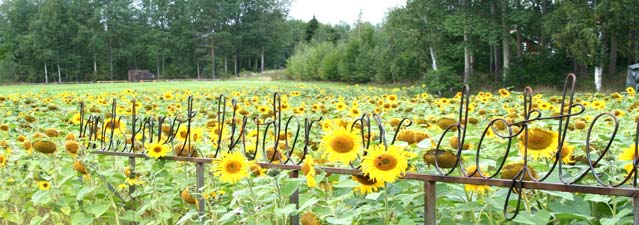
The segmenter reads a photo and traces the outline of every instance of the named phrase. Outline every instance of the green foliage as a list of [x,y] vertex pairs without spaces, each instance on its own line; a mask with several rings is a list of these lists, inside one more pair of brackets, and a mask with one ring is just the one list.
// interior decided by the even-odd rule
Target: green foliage
[[459,88],[461,81],[461,77],[455,73],[451,68],[446,67],[442,67],[437,70],[432,70],[425,74],[424,81],[427,85],[427,89],[432,92],[439,93],[454,93],[450,90],[453,90]]
[[318,20],[317,20],[314,15],[313,17],[308,23],[305,34],[306,34],[305,39],[308,43],[314,37],[317,30],[319,26]]
[[[148,69],[163,79],[178,78],[213,78],[222,73],[232,75],[235,63],[239,72],[244,69],[254,71],[264,68],[280,68],[291,54],[295,44],[303,38],[303,28],[292,22],[286,21],[286,2],[275,0],[170,1],[164,0],[135,2],[122,0],[106,1],[51,1],[17,0],[0,3],[0,73],[3,80],[17,82],[45,82],[45,66],[48,73],[48,82],[59,81],[57,68],[60,68],[60,81],[67,82],[113,79],[127,79],[127,69]],[[264,57],[264,64],[258,67],[261,57]]]
[[555,55],[544,53],[533,55],[527,55],[515,59],[512,63],[510,76],[507,77],[504,82],[506,86],[513,86],[521,88],[531,84],[553,86],[558,84],[562,84],[566,74],[570,72],[570,70],[564,62],[567,61],[559,55]]

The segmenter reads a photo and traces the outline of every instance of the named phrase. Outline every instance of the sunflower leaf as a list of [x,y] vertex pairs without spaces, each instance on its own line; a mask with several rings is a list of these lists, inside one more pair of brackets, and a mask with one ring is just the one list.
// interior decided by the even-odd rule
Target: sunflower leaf
[[48,191],[38,191],[32,196],[32,200],[34,204],[44,204],[50,201],[51,199],[49,193],[48,195]]
[[191,211],[187,213],[182,217],[178,220],[176,224],[183,224],[189,221],[196,215],[197,215],[197,212],[193,211]]
[[399,220],[398,225],[417,225],[414,221],[407,217],[404,217]]
[[111,205],[107,203],[105,204],[92,205],[86,208],[87,212],[88,212],[92,214],[97,218],[101,216],[109,209],[110,206]]
[[337,224],[350,225],[352,222],[352,217],[337,218],[333,217],[330,217],[326,218],[326,221],[331,224]]
[[82,212],[75,212],[71,218],[71,224],[74,225],[88,225],[93,223],[94,219],[95,218],[85,216]]
[[316,204],[319,200],[316,198],[314,197],[306,201],[300,206],[299,211],[301,212],[305,210],[307,208],[311,206]]
[[611,199],[611,197],[607,196],[591,194],[586,194],[586,196],[584,198],[585,201],[600,202],[604,203],[608,203]]
[[375,192],[368,194],[365,198],[369,200],[376,200],[380,197],[381,193],[379,192]]
[[299,187],[303,181],[304,180],[298,179],[290,179],[288,180],[284,180],[282,183],[281,194],[284,196],[289,196],[293,194]]
[[87,195],[89,193],[94,191],[95,189],[95,187],[90,186],[86,186],[79,190],[77,195],[76,198],[78,201],[83,199],[85,195]]
[[296,209],[296,205],[294,204],[288,204],[288,205],[282,208],[277,208],[275,209],[275,213],[282,216],[287,216],[292,214]]

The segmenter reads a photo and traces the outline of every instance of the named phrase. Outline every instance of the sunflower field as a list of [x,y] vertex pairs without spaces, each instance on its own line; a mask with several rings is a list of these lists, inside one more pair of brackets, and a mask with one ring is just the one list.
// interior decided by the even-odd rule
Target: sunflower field
[[[618,183],[634,172],[636,124],[639,119],[639,102],[634,89],[611,93],[577,93],[574,100],[579,107],[561,106],[561,96],[536,93],[530,97],[532,110],[544,118],[574,112],[562,134],[558,132],[560,119],[537,120],[527,123],[527,141],[523,141],[523,132],[510,140],[501,137],[510,132],[520,132],[512,125],[526,119],[522,90],[501,89],[497,92],[470,92],[464,138],[460,138],[453,125],[458,123],[461,92],[449,98],[430,94],[424,85],[394,88],[359,85],[341,85],[286,82],[252,82],[228,85],[204,83],[186,86],[182,83],[109,86],[105,84],[57,86],[41,86],[0,93],[0,171],[2,178],[0,189],[0,224],[290,224],[289,216],[298,215],[302,224],[424,224],[424,193],[422,181],[401,179],[405,173],[438,174],[462,163],[450,176],[486,176],[495,174],[495,178],[532,180],[544,178],[546,182],[562,183],[562,178],[550,166],[556,161],[562,161],[564,177],[575,177],[601,156],[595,164],[596,177],[588,173],[578,184],[597,186],[597,179],[607,183]],[[632,199],[624,197],[524,189],[519,215],[510,221],[504,215],[504,202],[513,210],[517,198],[507,198],[508,188],[437,182],[437,224],[630,224],[633,220]],[[104,147],[79,132],[88,115],[102,116],[103,120],[94,136],[118,146],[129,144],[134,152],[148,155],[149,159],[138,161],[133,171],[126,158],[91,153]],[[159,138],[152,140],[131,129],[132,104],[136,106],[137,116],[151,118],[186,118],[190,106],[194,113],[189,126],[173,127],[166,123],[149,132]],[[205,187],[201,190],[196,189],[195,167],[190,163],[165,160],[166,156],[188,156],[213,159],[206,167]],[[265,162],[302,165],[297,179],[290,171],[259,167]],[[292,118],[288,129],[271,130],[262,126],[279,114],[285,119]],[[359,168],[363,173],[352,175],[331,174],[320,168]],[[205,200],[205,216],[198,216],[197,199]],[[289,201],[289,196],[299,190],[299,207]],[[373,125],[368,131],[361,121],[366,117]],[[526,157],[527,173],[518,175]],[[274,108],[274,93],[279,93],[279,107]],[[85,115],[80,113],[81,101],[85,106]],[[219,106],[226,109],[222,118]],[[316,123],[303,124],[306,118]],[[631,181],[621,187],[631,188]],[[228,101],[220,101],[220,94]]]

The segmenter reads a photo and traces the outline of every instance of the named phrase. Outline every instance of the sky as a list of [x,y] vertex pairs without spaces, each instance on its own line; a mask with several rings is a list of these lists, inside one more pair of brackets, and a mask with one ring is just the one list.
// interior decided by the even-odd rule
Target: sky
[[338,24],[342,21],[352,25],[358,18],[360,11],[362,12],[362,20],[377,24],[382,22],[387,11],[391,8],[404,5],[407,0],[292,0],[289,16],[295,19],[306,21],[310,20],[314,14],[319,23]]

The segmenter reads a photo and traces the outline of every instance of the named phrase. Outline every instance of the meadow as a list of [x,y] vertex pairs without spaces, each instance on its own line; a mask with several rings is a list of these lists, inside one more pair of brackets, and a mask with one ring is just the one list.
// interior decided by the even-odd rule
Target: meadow
[[[553,160],[560,160],[564,165],[564,172],[573,176],[589,166],[586,151],[587,130],[593,128],[589,139],[591,159],[609,150],[597,165],[597,173],[604,182],[619,182],[634,170],[636,125],[639,118],[639,104],[634,88],[612,93],[578,93],[573,101],[581,107],[561,107],[561,96],[533,93],[531,106],[541,115],[549,116],[584,110],[570,118],[565,141],[557,132],[559,120],[533,121],[529,123],[529,140],[526,145],[519,136],[512,138],[512,150],[504,156],[504,149],[509,142],[500,137],[512,124],[525,119],[522,90],[501,89],[497,92],[471,92],[466,136],[462,144],[456,132],[449,132],[442,138],[440,148],[444,156],[435,160],[433,151],[443,132],[457,122],[461,92],[449,98],[435,96],[423,85],[388,88],[378,86],[253,80],[249,81],[205,81],[4,86],[0,88],[0,167],[3,182],[0,186],[0,224],[287,224],[289,215],[300,214],[301,224],[423,224],[423,182],[400,179],[405,172],[436,174],[435,162],[444,169],[455,163],[453,151],[461,149],[465,176],[475,176],[475,171],[490,174],[500,171],[496,178],[511,179],[520,170],[526,148],[530,177],[548,177],[549,182],[560,182],[554,171],[547,175]],[[512,221],[507,221],[502,213],[508,189],[485,186],[437,183],[437,224],[632,224],[632,202],[630,198],[548,191],[525,191],[521,214]],[[194,117],[189,131],[162,127],[153,134],[165,133],[165,140],[147,141],[142,137],[131,138],[137,152],[147,154],[151,159],[139,161],[133,173],[123,158],[93,154],[86,147],[90,141],[79,133],[81,124],[80,103],[84,102],[87,115],[100,115],[105,119],[98,129],[126,138],[133,136],[130,127],[131,104],[136,104],[137,114],[154,118],[164,116],[185,117],[189,95],[193,98]],[[303,155],[288,144],[295,136],[292,131],[273,134],[254,124],[270,121],[279,109],[273,107],[273,95],[276,91],[281,97],[281,113],[283,117],[321,119],[309,135],[308,152]],[[201,195],[195,188],[195,169],[186,163],[164,160],[163,157],[181,155],[179,142],[189,139],[188,152],[196,151],[198,156],[215,158],[207,168],[206,184]],[[230,110],[223,121],[218,120],[218,101],[220,94],[230,99],[222,104],[252,122],[239,131],[231,131]],[[290,178],[287,171],[261,168],[256,162],[292,163],[305,158],[300,178]],[[356,122],[365,114],[378,116],[385,132],[375,129],[365,136]],[[350,176],[327,173],[315,167],[352,168],[362,168],[363,174]],[[244,137],[244,143],[229,151],[231,132]],[[300,208],[288,203],[288,197],[295,189],[300,189]],[[196,201],[201,196],[206,202],[205,216],[198,219]],[[493,129],[484,129],[495,118],[505,118]],[[580,184],[597,185],[595,177],[585,177]],[[479,160],[475,156],[479,140],[483,140]],[[599,113],[610,113],[605,116],[593,123]],[[502,159],[508,169],[499,170]],[[262,141],[272,147],[264,148],[258,145]],[[136,186],[136,192],[129,193],[129,186]],[[610,134],[616,130],[618,134],[610,141]],[[464,176],[459,169],[451,175]],[[112,110],[122,117],[113,117]],[[119,105],[112,109],[114,99]],[[360,136],[371,142],[367,145]]]

